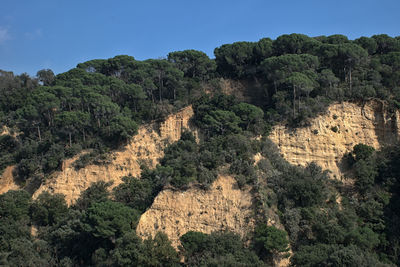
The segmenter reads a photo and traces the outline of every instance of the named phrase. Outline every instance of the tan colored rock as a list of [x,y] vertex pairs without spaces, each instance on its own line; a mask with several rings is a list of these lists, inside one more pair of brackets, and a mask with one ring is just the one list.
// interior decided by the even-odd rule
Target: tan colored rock
[[20,132],[16,132],[12,129],[8,128],[10,127],[4,126],[0,129],[0,136],[3,135],[9,135],[15,138],[16,137],[20,134],[21,134]]
[[45,191],[64,194],[68,205],[72,204],[80,195],[85,190],[94,182],[102,181],[109,182],[113,182],[112,188],[116,186],[122,182],[122,177],[129,175],[136,176],[140,175],[140,163],[146,163],[150,168],[155,166],[163,155],[163,151],[166,145],[179,140],[184,129],[192,129],[196,136],[196,133],[189,124],[189,120],[194,114],[191,105],[176,113],[169,116],[161,123],[155,122],[140,127],[137,134],[132,138],[129,144],[120,151],[112,153],[112,160],[110,164],[102,165],[90,165],[78,170],[75,169],[72,164],[78,157],[67,160],[64,162],[62,171],[56,172],[34,193],[33,198],[37,198],[39,194]]
[[332,171],[332,177],[340,178],[343,174],[340,169],[342,156],[351,151],[356,144],[362,143],[378,149],[387,144],[394,144],[398,139],[400,126],[399,113],[397,110],[395,114],[389,113],[383,102],[377,101],[369,101],[363,106],[359,104],[344,102],[331,105],[326,113],[312,120],[309,127],[293,129],[281,125],[274,127],[270,135],[271,140],[278,146],[284,158],[293,164],[304,166],[313,161],[326,170]]
[[152,237],[159,231],[165,232],[176,249],[179,244],[179,237],[189,231],[197,231],[205,233],[210,233],[214,231],[227,230],[237,233],[244,238],[247,234],[254,229],[254,223],[253,197],[249,189],[245,190],[239,190],[234,179],[229,176],[220,176],[214,182],[209,190],[205,190],[193,187],[185,191],[177,191],[170,189],[166,189],[159,193],[152,205],[141,217],[136,230],[137,234],[143,238]]
[[18,190],[21,188],[14,182],[13,171],[15,166],[8,166],[3,172],[0,177],[0,194],[2,194],[10,190]]

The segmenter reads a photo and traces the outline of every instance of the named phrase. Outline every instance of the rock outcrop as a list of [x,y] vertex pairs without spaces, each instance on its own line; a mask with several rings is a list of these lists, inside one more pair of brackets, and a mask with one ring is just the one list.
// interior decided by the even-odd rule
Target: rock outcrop
[[331,105],[326,113],[313,119],[308,127],[293,129],[282,125],[274,127],[270,135],[271,140],[277,145],[285,159],[293,164],[304,166],[313,161],[326,170],[330,170],[333,177],[340,178],[343,174],[341,170],[342,164],[342,159],[345,154],[351,151],[356,144],[362,143],[378,149],[387,144],[393,144],[398,141],[400,125],[399,112],[391,113],[387,110],[384,102],[376,101],[370,101],[363,105],[345,102]]
[[111,163],[104,165],[90,165],[78,170],[75,169],[72,164],[79,156],[65,161],[62,170],[55,173],[34,193],[33,198],[35,198],[41,193],[45,191],[64,194],[66,200],[69,205],[73,203],[80,196],[81,192],[88,188],[94,182],[102,181],[109,182],[113,182],[112,188],[116,186],[122,182],[121,178],[128,175],[137,176],[140,174],[140,164],[145,163],[150,168],[155,166],[163,155],[163,150],[167,145],[180,139],[182,133],[185,129],[189,129],[196,134],[196,131],[191,127],[189,122],[194,113],[192,107],[189,106],[176,113],[169,116],[161,123],[156,122],[141,126],[138,132],[122,150],[112,153],[111,158]]
[[136,230],[137,234],[143,238],[153,236],[159,231],[165,232],[171,241],[173,246],[177,248],[179,244],[179,237],[189,231],[197,231],[205,233],[210,233],[214,231],[227,230],[237,233],[243,237],[254,229],[254,220],[253,197],[249,189],[245,190],[241,190],[237,188],[236,181],[231,176],[219,176],[208,191],[199,188],[193,187],[185,191],[177,191],[170,189],[166,189],[159,193],[152,205],[141,217]]
[[13,175],[13,171],[15,166],[9,166],[7,167],[6,167],[0,176],[0,194],[2,194],[10,190],[17,190],[21,188],[15,183]]

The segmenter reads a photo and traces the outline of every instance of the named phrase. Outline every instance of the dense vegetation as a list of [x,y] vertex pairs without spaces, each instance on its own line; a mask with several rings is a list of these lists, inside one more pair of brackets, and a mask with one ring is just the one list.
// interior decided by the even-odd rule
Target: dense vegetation
[[[257,42],[239,42],[215,48],[215,60],[201,52],[192,50],[170,53],[166,59],[139,61],[129,56],[119,56],[106,60],[93,60],[79,64],[68,72],[56,75],[50,70],[40,70],[36,78],[0,71],[0,126],[9,132],[0,136],[0,172],[7,166],[15,164],[18,181],[27,191],[11,191],[0,196],[0,265],[23,266],[180,266],[269,266],[277,254],[284,256],[289,250],[288,243],[293,252],[292,264],[298,266],[380,266],[400,264],[400,185],[400,150],[398,146],[388,147],[378,151],[360,143],[346,158],[354,184],[330,180],[325,172],[313,163],[304,168],[287,164],[267,138],[270,127],[278,121],[300,126],[306,124],[309,118],[323,111],[330,102],[348,100],[362,102],[374,97],[386,102],[392,111],[400,107],[400,39],[379,35],[351,40],[341,35],[310,37],[300,34],[282,35],[275,40],[264,38]],[[206,190],[220,173],[228,173],[235,177],[239,187],[252,186],[256,199],[257,226],[246,244],[237,235],[227,232],[216,232],[209,235],[190,231],[181,237],[181,247],[177,253],[164,233],[159,233],[153,238],[142,240],[136,236],[135,229],[140,215],[149,208],[157,194],[167,185],[183,191],[192,184]],[[125,144],[142,123],[160,119],[191,103],[195,112],[193,122],[202,132],[202,140],[198,144],[191,133],[185,132],[179,141],[167,147],[159,165],[153,170],[144,166],[140,179],[125,177],[123,183],[110,192],[106,183],[92,184],[72,207],[67,207],[62,195],[42,194],[34,201],[29,194],[55,170],[59,170],[64,159],[75,155],[84,149],[90,151],[77,161],[75,167],[80,168],[89,163],[104,164],[108,161],[107,152]],[[223,78],[250,85],[244,94],[249,96],[249,104],[221,93],[220,83]],[[285,231],[266,225],[271,212],[279,215]],[[255,166],[253,156],[258,152],[264,157]],[[180,256],[185,256],[185,263],[180,262]]]

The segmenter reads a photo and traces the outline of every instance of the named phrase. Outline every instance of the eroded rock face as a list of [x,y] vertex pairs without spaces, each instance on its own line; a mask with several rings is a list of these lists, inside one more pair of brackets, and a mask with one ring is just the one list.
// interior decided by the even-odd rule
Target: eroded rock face
[[3,172],[0,177],[0,194],[2,194],[10,190],[16,190],[20,189],[18,185],[14,182],[13,171],[15,166],[8,166]]
[[155,199],[152,205],[141,217],[136,230],[137,234],[143,238],[152,237],[159,231],[165,232],[171,241],[173,246],[177,248],[179,244],[179,237],[189,231],[197,231],[205,233],[210,233],[214,231],[227,230],[237,233],[243,237],[254,229],[254,223],[253,197],[249,189],[245,190],[238,190],[235,179],[229,176],[220,176],[214,182],[209,190],[205,190],[197,188],[191,188],[185,191],[177,191],[169,189],[163,190]]
[[194,114],[191,105],[174,114],[167,117],[166,120],[160,123],[152,123],[140,127],[137,134],[131,139],[130,143],[121,150],[113,153],[111,163],[106,165],[90,165],[78,170],[71,165],[78,157],[67,160],[64,162],[62,171],[56,172],[34,193],[33,198],[37,198],[39,194],[45,191],[64,194],[66,200],[69,205],[73,203],[80,195],[85,190],[94,182],[102,181],[109,182],[113,182],[112,188],[123,182],[121,178],[128,175],[137,176],[140,174],[140,163],[146,163],[150,168],[155,166],[163,155],[163,150],[167,145],[180,139],[182,132],[186,129],[191,129],[196,135],[196,131],[190,128],[189,121]]
[[324,169],[332,171],[332,177],[340,178],[343,174],[340,170],[343,163],[341,161],[343,156],[352,150],[355,145],[361,143],[371,146],[378,149],[387,144],[393,144],[398,141],[399,131],[400,127],[399,112],[394,113],[389,113],[383,102],[377,101],[370,101],[363,105],[345,102],[336,104],[330,106],[326,114],[319,116],[311,121],[311,126],[303,128],[293,129],[283,126],[274,127],[270,135],[271,140],[277,145],[285,159],[293,164],[304,166],[313,161]]

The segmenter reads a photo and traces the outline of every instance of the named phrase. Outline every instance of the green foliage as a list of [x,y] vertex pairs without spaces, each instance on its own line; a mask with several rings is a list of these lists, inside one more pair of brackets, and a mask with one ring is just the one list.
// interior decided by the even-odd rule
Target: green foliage
[[26,219],[29,215],[30,199],[30,195],[25,191],[19,190],[21,191],[9,191],[1,195],[0,196],[0,218],[5,218],[17,221],[22,219]]
[[204,96],[196,101],[194,105],[195,113],[194,122],[200,127],[206,130],[208,136],[222,135],[226,135],[234,133],[239,133],[243,131],[249,131],[255,134],[261,134],[265,133],[267,126],[263,119],[264,115],[262,109],[247,103],[237,103],[233,97],[218,94],[211,98],[207,96]]
[[346,247],[334,245],[327,245],[320,244],[313,246],[305,246],[297,253],[291,258],[291,264],[295,266],[322,266],[320,265],[330,266],[391,266],[380,263],[374,254],[366,252],[359,248],[355,246],[350,246]]
[[207,129],[213,134],[223,134],[221,135],[232,133],[237,133],[241,130],[239,126],[240,118],[236,116],[234,112],[221,110],[217,110],[211,112],[204,117],[204,123],[208,126]]
[[372,155],[375,150],[373,147],[363,144],[358,144],[354,146],[353,151],[353,157],[356,162],[360,160],[368,160]]
[[106,201],[104,202],[95,203],[87,209],[86,215],[84,219],[84,227],[85,231],[91,234],[95,238],[115,240],[116,238],[121,237],[124,233],[129,231],[133,228],[136,223],[138,219],[138,215],[137,211],[122,204],[117,202]]
[[143,241],[143,246],[147,256],[144,260],[142,264],[145,266],[179,266],[179,261],[180,259],[175,249],[171,246],[171,242],[168,238],[166,234],[159,232],[153,238],[149,238]]
[[331,130],[335,133],[337,133],[339,130],[337,126],[333,126],[332,128],[331,126]]
[[15,150],[19,149],[19,144],[17,140],[11,136],[9,135],[0,135],[0,173],[8,166],[12,165],[15,161]]
[[183,71],[185,77],[190,78],[198,79],[203,81],[208,79],[212,77],[216,67],[215,61],[210,60],[208,56],[204,53],[200,51],[192,50],[183,50],[185,51],[174,52],[168,53],[168,60],[176,65],[179,70]]
[[56,194],[52,195],[47,192],[42,192],[38,197],[32,204],[31,207],[30,212],[32,220],[35,224],[40,226],[53,225],[61,221],[67,212],[67,206],[65,202],[64,196],[60,194]]
[[142,249],[142,243],[140,238],[132,231],[130,231],[120,238],[116,240],[116,248],[112,252],[112,257],[114,262],[119,266],[139,266],[143,262],[145,257],[142,253],[146,253]]
[[97,203],[101,202],[105,202],[109,197],[109,187],[110,187],[112,183],[110,182],[107,183],[103,181],[99,181],[101,182],[96,182],[91,184],[91,186],[81,193],[80,197],[76,200],[74,207],[80,210],[86,210],[94,204]]
[[147,179],[140,179],[132,177],[127,176],[122,178],[123,183],[114,189],[115,200],[131,207],[143,213],[152,203],[154,195],[153,192],[153,185],[151,181]]
[[373,162],[360,159],[354,165],[355,174],[356,178],[356,182],[355,184],[359,191],[363,193],[372,188],[374,184],[374,180],[377,174],[376,169]]
[[45,241],[32,241],[22,238],[12,240],[9,252],[0,252],[0,264],[6,266],[55,266],[56,262],[54,258],[52,258],[51,249]]
[[222,74],[231,77],[238,77],[238,78],[246,76],[249,73],[255,72],[255,69],[251,70],[253,60],[253,52],[255,49],[255,44],[250,42],[238,42],[231,44],[226,44],[220,47],[215,49],[214,52],[216,59],[217,67],[217,71]]
[[273,226],[268,226],[265,224],[258,224],[255,230],[254,237],[254,245],[257,252],[260,257],[265,258],[271,257],[274,254],[284,252],[289,252],[289,244],[288,237],[287,233],[283,230],[278,229]]
[[[195,113],[193,123],[202,131],[200,144],[188,133],[182,133],[182,139],[167,148],[158,166],[154,170],[143,169],[140,179],[128,177],[109,195],[107,183],[96,183],[86,190],[72,207],[68,208],[61,196],[45,194],[32,201],[24,191],[10,192],[0,196],[0,265],[23,266],[81,266],[133,266],[174,266],[184,264],[190,266],[251,266],[264,265],[254,252],[245,246],[238,236],[228,233],[203,234],[190,232],[182,236],[182,252],[186,263],[181,263],[166,236],[161,234],[142,242],[133,232],[139,215],[145,212],[159,192],[167,185],[183,190],[193,183],[206,190],[222,170],[236,177],[239,188],[252,183],[261,222],[277,206],[281,221],[285,226],[294,255],[290,261],[297,266],[384,266],[383,262],[400,266],[400,186],[399,147],[385,148],[379,152],[363,144],[356,145],[351,155],[350,173],[355,177],[354,187],[331,180],[314,163],[304,168],[287,164],[268,140],[255,138],[266,134],[275,122],[285,122],[294,126],[306,126],[309,119],[324,111],[332,101],[366,101],[373,97],[387,102],[393,111],[400,107],[400,40],[383,34],[351,40],[342,35],[311,37],[300,34],[280,35],[275,41],[265,37],[257,42],[235,42],[215,49],[215,61],[200,51],[188,50],[169,53],[168,59],[138,61],[127,55],[81,63],[75,68],[55,76],[51,70],[40,70],[35,78],[0,70],[0,127],[7,126],[12,133],[0,136],[0,172],[9,165],[16,165],[17,178],[29,188],[35,187],[54,171],[61,169],[63,160],[86,150],[74,165],[78,169],[90,163],[103,164],[108,162],[107,152],[124,144],[135,134],[140,124],[163,118],[180,108],[192,103]],[[262,225],[257,227],[254,240],[256,250],[266,261],[274,253],[288,249],[285,231]],[[235,97],[221,94],[223,78],[238,79],[227,86],[244,85],[243,95],[251,103],[240,103]],[[253,156],[260,151],[264,159],[255,167]],[[30,225],[38,227],[38,236],[31,237]]]
[[317,205],[321,205],[327,196],[327,187],[326,180],[328,179],[326,172],[322,172],[320,167],[313,163],[312,163],[304,169],[295,168],[291,166],[287,166],[286,168],[282,169],[282,173],[275,177],[272,177],[271,183],[277,188],[274,190],[279,190],[280,200],[280,205],[287,207],[295,205],[297,206],[306,207]]
[[232,264],[236,266],[264,266],[264,263],[259,259],[255,253],[244,246],[243,242],[238,235],[227,232],[214,232],[209,235],[191,231],[181,236],[180,240],[182,245],[181,249],[185,258],[185,264],[189,266],[232,266]]

